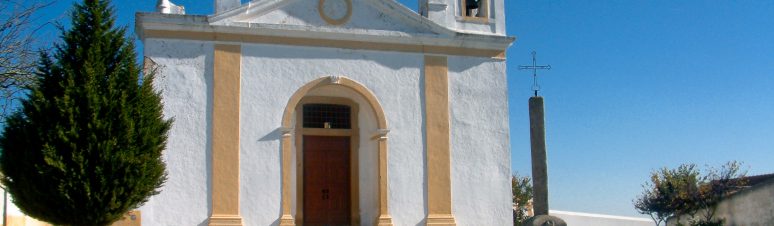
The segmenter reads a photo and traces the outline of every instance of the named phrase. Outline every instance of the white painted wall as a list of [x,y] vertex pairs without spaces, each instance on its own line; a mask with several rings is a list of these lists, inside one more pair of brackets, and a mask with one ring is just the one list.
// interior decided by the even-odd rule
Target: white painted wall
[[147,39],[144,43],[144,53],[160,66],[155,85],[162,93],[165,118],[174,118],[174,124],[168,135],[167,150],[162,155],[167,165],[168,178],[160,194],[154,196],[141,208],[143,225],[206,225],[209,214],[210,198],[210,184],[207,178],[210,173],[210,125],[212,92],[211,94],[212,71],[213,45],[210,43],[173,40],[159,40]]
[[[282,115],[288,100],[297,89],[315,79],[331,75],[345,76],[361,83],[374,93],[383,106],[389,126],[389,206],[395,225],[423,225],[426,214],[426,167],[423,109],[423,58],[421,54],[253,44],[243,44],[242,51],[240,152],[241,212],[245,225],[277,225],[281,210],[280,128]],[[507,225],[511,220],[510,187],[510,161],[505,63],[498,59],[449,57],[452,128],[452,174],[453,210],[459,225]],[[205,225],[210,209],[209,197],[210,147],[209,143],[213,44],[204,42],[146,39],[144,53],[162,67],[156,86],[163,92],[165,117],[175,117],[175,123],[169,135],[169,144],[164,156],[168,165],[169,179],[161,194],[154,196],[142,209],[144,225]],[[361,217],[363,225],[372,225],[378,213],[376,196],[377,180],[375,142],[369,138],[376,133],[375,117],[361,97],[354,97],[360,107]],[[313,91],[311,95],[350,96],[355,92],[339,87],[324,87]]]
[[[774,224],[774,180],[768,180],[751,188],[738,192],[722,200],[718,205],[714,216],[718,219],[725,219],[724,225],[739,226],[769,226]],[[667,225],[672,226],[677,224],[677,219],[670,218]],[[688,216],[682,216],[680,220],[684,224],[692,219]]]
[[569,226],[653,226],[654,222],[650,219],[646,218],[640,218],[617,216],[585,213],[550,210],[550,215],[557,216],[566,222]]
[[451,130],[453,211],[456,217],[458,225],[508,225],[512,220],[510,175],[511,175],[507,92],[504,61],[482,58],[460,57],[449,57],[449,64]]

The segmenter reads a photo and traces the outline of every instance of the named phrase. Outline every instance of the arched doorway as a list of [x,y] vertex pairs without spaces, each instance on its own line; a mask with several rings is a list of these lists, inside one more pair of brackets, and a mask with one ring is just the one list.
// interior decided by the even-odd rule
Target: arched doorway
[[359,206],[360,202],[359,189],[359,135],[358,114],[359,108],[357,103],[351,99],[342,97],[322,96],[305,96],[296,107],[295,141],[296,153],[296,219],[302,225],[359,225],[360,221]]
[[[381,105],[371,91],[361,84],[345,77],[331,76],[316,79],[299,88],[289,100],[283,116],[282,125],[282,213],[279,225],[294,225],[317,221],[316,214],[335,215],[334,219],[322,219],[322,221],[350,221],[352,225],[360,225],[359,205],[358,170],[358,143],[361,137],[373,140],[373,147],[365,147],[374,150],[378,162],[374,167],[379,168],[376,172],[378,179],[374,190],[378,193],[375,224],[380,225],[393,225],[388,210],[387,191],[387,122]],[[349,128],[333,128],[343,126],[332,123],[337,119],[318,120],[307,126],[323,128],[305,128],[304,112],[307,105],[311,111],[315,107],[329,107],[342,109],[349,108]],[[362,99],[364,104],[357,104],[349,98],[337,98],[315,95],[314,90],[323,87],[335,87],[339,89],[345,89],[357,98]],[[369,131],[359,130],[357,126],[358,119],[354,117],[353,111],[371,111],[373,116],[374,127]],[[342,168],[329,169],[338,173],[313,171],[318,168],[315,164],[329,165],[337,161]],[[315,208],[315,205],[337,206],[330,212],[308,212],[308,208]],[[321,173],[318,178],[329,178],[318,181],[305,176],[313,173]],[[317,162],[304,162],[310,159],[308,155],[314,155]],[[295,180],[292,174],[292,168],[295,164],[297,170]],[[295,181],[297,191],[294,197],[291,191]],[[296,217],[292,214],[295,197]],[[349,197],[341,197],[348,193]],[[313,200],[306,197],[315,197]],[[312,219],[306,218],[308,214]],[[350,214],[346,215],[347,209]]]

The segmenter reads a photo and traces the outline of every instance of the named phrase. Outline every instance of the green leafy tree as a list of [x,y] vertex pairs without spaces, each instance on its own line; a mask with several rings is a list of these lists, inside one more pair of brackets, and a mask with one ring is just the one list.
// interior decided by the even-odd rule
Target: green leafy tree
[[529,204],[533,197],[533,190],[530,177],[521,177],[517,172],[511,177],[512,183],[512,201],[515,207],[513,218],[514,225],[520,225],[529,218],[528,214],[528,210]]
[[675,169],[664,168],[651,173],[651,181],[643,185],[644,191],[634,202],[635,209],[640,213],[650,215],[657,225],[665,223],[667,219],[674,217],[679,221],[681,216],[687,216],[691,218],[689,225],[700,226],[723,225],[723,219],[714,219],[716,207],[723,197],[740,189],[746,182],[744,175],[740,170],[740,163],[732,161],[719,168],[708,168],[703,176],[695,164],[684,164]]
[[741,164],[735,161],[731,161],[719,167],[711,167],[707,169],[705,174],[700,182],[698,192],[694,195],[695,199],[691,216],[698,218],[691,221],[691,225],[702,226],[714,226],[712,225],[722,226],[725,219],[715,219],[714,215],[718,205],[724,197],[741,189],[748,183],[745,177],[745,172],[741,171]]
[[153,73],[142,75],[136,61],[133,42],[125,38],[125,28],[114,28],[113,10],[108,0],[86,0],[75,5],[71,15],[72,27],[62,33],[63,43],[55,46],[53,57],[44,54],[40,57],[35,86],[30,86],[27,98],[21,101],[22,110],[9,117],[0,139],[2,180],[18,207],[26,214],[53,224],[87,226],[107,225],[121,218],[127,211],[144,203],[151,196],[157,194],[166,179],[165,166],[161,156],[172,121],[163,119],[160,95],[153,88]]
[[649,214],[654,221],[658,225],[665,223],[667,219],[674,216],[678,216],[692,209],[693,198],[694,191],[698,190],[697,186],[700,174],[695,164],[684,164],[675,169],[671,169],[663,168],[657,171],[651,173],[650,181],[643,185],[644,191],[634,202],[635,209],[642,214]]

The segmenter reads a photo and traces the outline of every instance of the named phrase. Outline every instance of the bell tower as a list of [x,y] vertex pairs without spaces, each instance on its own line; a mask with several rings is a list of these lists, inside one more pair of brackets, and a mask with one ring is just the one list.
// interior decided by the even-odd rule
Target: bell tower
[[431,20],[445,27],[462,32],[497,35],[506,36],[505,26],[504,0],[419,0],[419,13]]

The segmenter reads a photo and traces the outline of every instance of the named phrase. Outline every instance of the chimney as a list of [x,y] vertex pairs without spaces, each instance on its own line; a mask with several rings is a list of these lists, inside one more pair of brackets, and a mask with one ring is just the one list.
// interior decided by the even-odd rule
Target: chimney
[[241,1],[239,0],[215,0],[215,14],[219,14],[239,7],[240,5],[241,7]]
[[157,11],[164,14],[185,14],[185,7],[176,5],[168,0],[158,0],[157,5]]

